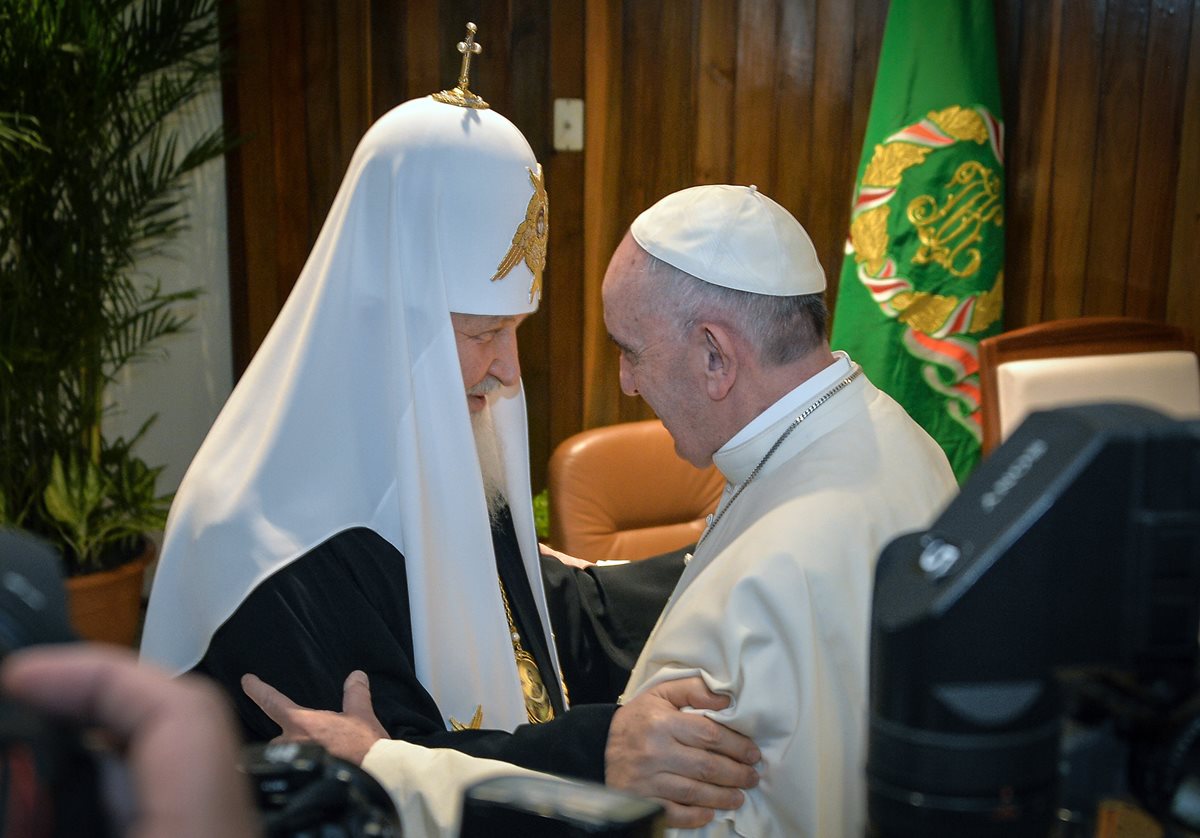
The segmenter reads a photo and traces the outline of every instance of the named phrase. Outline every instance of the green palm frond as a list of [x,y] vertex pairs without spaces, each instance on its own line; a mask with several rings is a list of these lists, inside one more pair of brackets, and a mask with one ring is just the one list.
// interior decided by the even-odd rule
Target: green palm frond
[[156,283],[149,290],[139,289],[131,284],[111,299],[109,332],[111,336],[105,347],[104,366],[110,377],[129,363],[147,358],[158,347],[160,339],[184,331],[191,319],[190,315],[178,314],[178,303],[196,299],[197,293],[194,289],[163,294],[160,284]]
[[153,488],[159,473],[132,454],[133,440],[106,441],[98,432],[105,407],[104,389],[124,366],[165,352],[165,340],[188,327],[186,305],[196,297],[195,288],[165,293],[158,279],[138,275],[138,266],[150,254],[169,254],[169,243],[187,224],[183,190],[187,173],[222,154],[230,145],[222,129],[184,143],[175,121],[199,96],[214,88],[222,65],[215,0],[0,0],[0,197],[0,478],[3,518],[60,540],[83,566],[97,561],[107,542],[160,523],[166,507]]
[[7,113],[0,112],[0,155],[10,152],[19,146],[25,146],[42,151],[48,150],[42,141],[38,132],[36,119],[21,114]]

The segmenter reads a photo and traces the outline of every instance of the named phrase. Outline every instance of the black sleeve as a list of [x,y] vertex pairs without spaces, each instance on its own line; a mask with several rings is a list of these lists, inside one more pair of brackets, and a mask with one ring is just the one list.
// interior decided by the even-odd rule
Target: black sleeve
[[521,725],[512,733],[486,730],[440,731],[421,736],[403,736],[409,741],[429,747],[449,747],[475,756],[501,760],[530,769],[604,783],[604,753],[612,717],[618,707],[614,704],[592,704],[571,709],[564,714],[546,723]]
[[598,702],[614,702],[627,683],[631,670],[683,570],[685,549],[627,564],[578,570],[564,565],[552,556],[542,556],[542,571],[559,658],[573,707]]
[[252,672],[302,706],[337,711],[341,709],[343,682],[350,672],[359,668],[369,675],[375,712],[391,737],[434,747],[446,747],[539,770],[602,781],[604,748],[614,707],[597,707],[580,714],[570,713],[545,725],[523,725],[513,733],[492,730],[446,731],[438,706],[416,677],[403,556],[390,544],[370,530],[354,529],[337,535],[261,583],[217,631],[196,670],[216,680],[232,698],[248,741],[262,741],[276,736],[280,730],[241,690],[240,677]]
[[220,682],[232,696],[248,740],[257,742],[278,735],[278,727],[242,692],[239,681],[243,673],[253,673],[304,707],[340,711],[344,678],[356,668],[365,671],[370,679],[376,713],[388,731],[427,731],[443,727],[436,703],[418,682],[414,668],[406,577],[402,555],[376,533],[361,528],[340,533],[262,582],[217,631],[197,669]]

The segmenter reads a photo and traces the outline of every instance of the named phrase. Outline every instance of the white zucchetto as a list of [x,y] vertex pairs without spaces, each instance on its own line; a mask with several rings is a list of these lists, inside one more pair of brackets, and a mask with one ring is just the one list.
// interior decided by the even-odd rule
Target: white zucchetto
[[826,287],[825,273],[809,236],[796,219],[778,203],[759,192],[755,186],[705,185],[685,189],[664,197],[636,218],[630,229],[635,242],[653,256],[704,281],[732,289],[772,296],[791,296],[821,293]]

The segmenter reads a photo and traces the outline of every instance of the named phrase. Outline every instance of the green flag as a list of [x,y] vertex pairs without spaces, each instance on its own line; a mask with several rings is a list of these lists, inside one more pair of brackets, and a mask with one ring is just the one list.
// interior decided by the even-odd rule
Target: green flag
[[895,398],[943,447],[961,483],[978,461],[980,440],[977,341],[1001,330],[1003,266],[1003,132],[991,0],[891,0],[855,192],[831,338],[832,344],[860,363],[872,381]]

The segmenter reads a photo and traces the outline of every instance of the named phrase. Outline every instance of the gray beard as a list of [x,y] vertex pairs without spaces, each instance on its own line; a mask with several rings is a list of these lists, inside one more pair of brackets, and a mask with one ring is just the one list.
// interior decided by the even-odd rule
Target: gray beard
[[480,411],[471,415],[471,419],[489,515],[494,520],[507,504],[505,492],[506,482],[502,444],[496,431],[489,403]]

